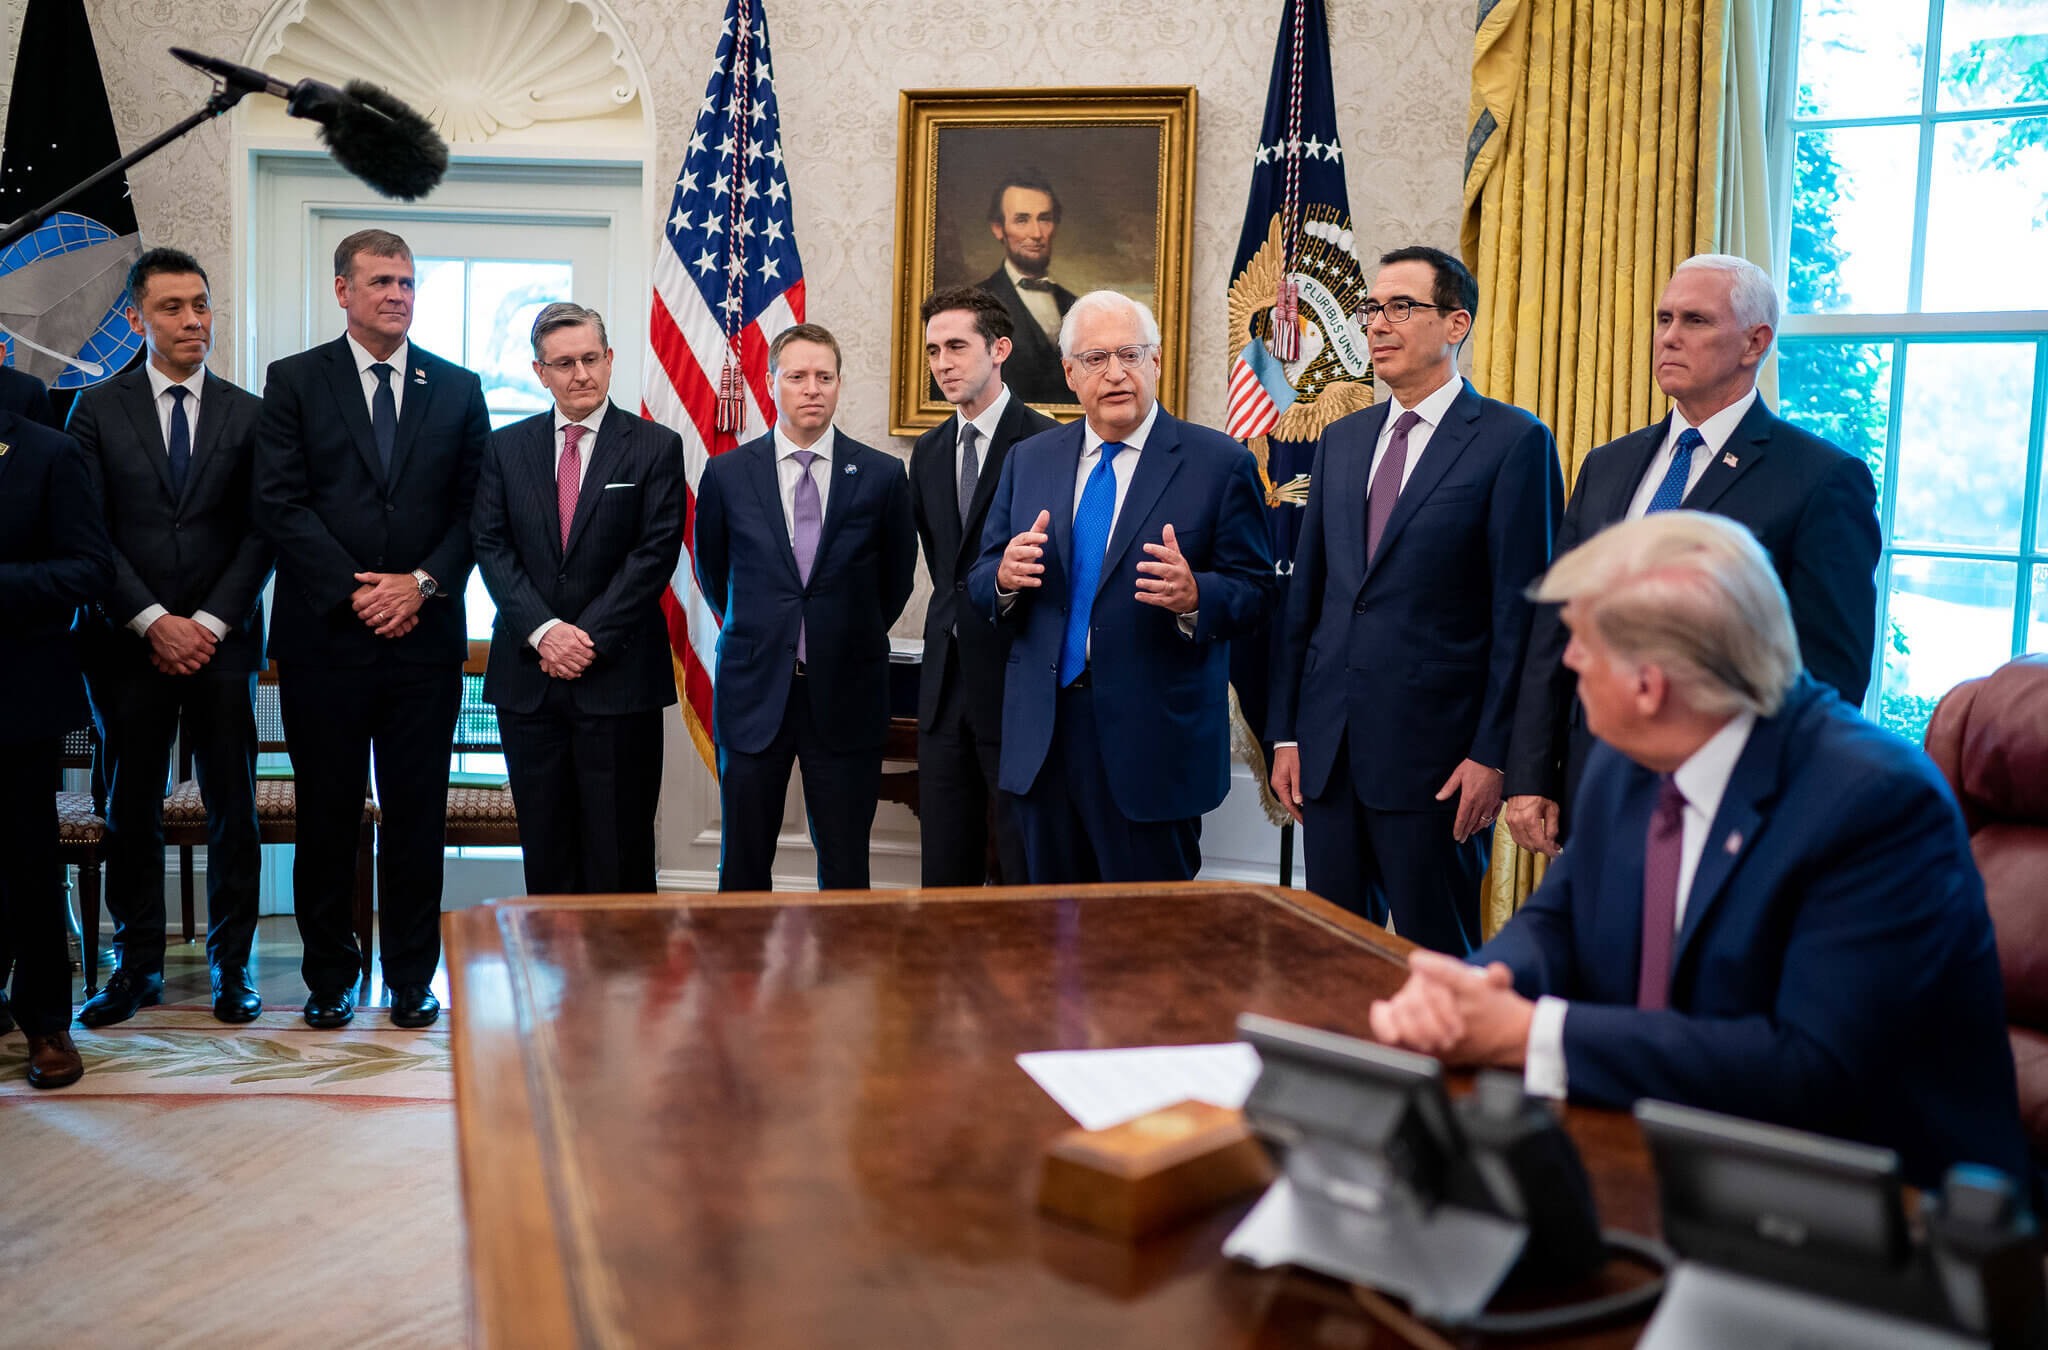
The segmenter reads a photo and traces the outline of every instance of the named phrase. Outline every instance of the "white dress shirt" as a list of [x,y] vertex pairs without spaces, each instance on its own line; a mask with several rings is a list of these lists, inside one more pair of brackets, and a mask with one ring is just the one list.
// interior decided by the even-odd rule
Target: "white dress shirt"
[[[1019,284],[1026,277],[1007,256],[1003,267],[1026,309],[1049,341],[1056,343],[1063,319],[1051,290],[1027,288]],[[1050,278],[1032,278],[1038,280],[1050,282]]]
[[[608,397],[585,418],[574,420],[567,418],[558,405],[554,410],[554,441],[552,481],[559,483],[561,460],[566,448],[565,428],[571,425],[583,426],[586,432],[579,445],[579,499],[582,485],[586,482],[598,431],[611,406]],[[529,634],[529,644],[537,649],[543,636],[562,620],[550,617]]]
[[795,496],[797,485],[806,469],[793,456],[805,448],[819,456],[810,464],[808,472],[817,489],[821,520],[829,503],[836,429],[830,424],[811,446],[802,447],[788,439],[779,420],[773,431],[779,493],[788,540],[793,549],[795,541]]
[[[1690,893],[1718,807],[1755,724],[1755,714],[1744,712],[1734,717],[1672,773],[1674,783],[1685,800],[1682,821],[1680,865],[1677,880],[1673,929],[1675,957],[1677,935],[1682,932]],[[1568,1089],[1563,1040],[1564,1024],[1569,1005],[1566,1000],[1551,996],[1539,997],[1533,1014],[1525,1054],[1525,1087],[1530,1093],[1563,1099]],[[1730,839],[1737,849],[1741,840]]]
[[965,417],[962,410],[956,409],[954,468],[953,480],[956,496],[964,454],[963,440],[965,427],[971,423],[978,433],[975,444],[978,486],[981,467],[986,465],[989,448],[997,427],[1012,397],[1007,385],[1001,385],[996,399],[978,416],[971,419]]
[[[374,356],[351,335],[344,334],[354,357],[366,403],[374,421],[374,398],[378,383],[377,377],[370,367],[381,360]],[[409,339],[403,339],[389,358],[382,358],[383,363],[391,366],[394,372],[389,381],[394,400],[394,415],[401,414],[406,383],[412,377],[407,365],[409,358]]]
[[[1719,455],[1737,425],[1756,401],[1757,391],[1753,388],[1734,403],[1706,418],[1698,428],[1704,443],[1693,452],[1686,484],[1686,494],[1696,486],[1707,468]],[[1645,515],[1674,458],[1678,439],[1690,425],[1674,404],[1664,442],[1653,457],[1632,499],[1625,518],[1636,519]]]
[[[184,403],[191,448],[196,450],[201,395],[206,373],[203,368],[184,381],[175,381],[157,369],[153,363],[146,363],[145,368],[159,420],[166,456],[171,438],[171,421],[176,401],[167,392],[175,385],[188,391]],[[169,612],[162,604],[152,604],[131,618],[127,625],[139,636],[146,636],[149,627]],[[191,619],[210,631],[218,641],[226,636],[228,625],[216,616],[202,610],[194,613]]]

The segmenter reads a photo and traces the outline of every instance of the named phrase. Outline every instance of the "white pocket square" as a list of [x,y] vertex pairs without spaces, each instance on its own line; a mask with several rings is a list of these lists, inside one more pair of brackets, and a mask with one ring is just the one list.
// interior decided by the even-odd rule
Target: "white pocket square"
[[628,482],[614,482],[603,485],[606,490],[637,487],[638,483]]

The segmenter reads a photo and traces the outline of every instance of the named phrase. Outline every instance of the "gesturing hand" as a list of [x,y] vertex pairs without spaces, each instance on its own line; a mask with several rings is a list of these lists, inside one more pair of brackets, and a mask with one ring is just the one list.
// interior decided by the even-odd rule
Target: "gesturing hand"
[[1010,592],[1039,587],[1042,583],[1040,576],[1044,569],[1041,558],[1051,520],[1049,510],[1041,510],[1031,529],[1015,535],[1006,548],[997,571],[998,590]]
[[1164,608],[1174,615],[1186,614],[1198,608],[1198,588],[1191,568],[1178,548],[1174,527],[1169,523],[1164,526],[1162,544],[1144,544],[1144,550],[1152,560],[1139,563],[1136,601]]

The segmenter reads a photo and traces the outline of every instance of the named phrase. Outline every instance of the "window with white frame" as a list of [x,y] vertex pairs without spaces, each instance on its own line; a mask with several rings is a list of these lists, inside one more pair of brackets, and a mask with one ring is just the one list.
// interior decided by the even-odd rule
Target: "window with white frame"
[[1779,362],[1780,414],[1866,459],[1877,478],[1884,549],[1879,571],[1878,660],[1866,711],[1917,741],[1938,698],[1959,681],[1990,672],[2016,652],[2048,649],[2048,470],[2042,451],[2048,403],[2048,0],[1778,0],[1774,153],[1778,198],[1790,207]]

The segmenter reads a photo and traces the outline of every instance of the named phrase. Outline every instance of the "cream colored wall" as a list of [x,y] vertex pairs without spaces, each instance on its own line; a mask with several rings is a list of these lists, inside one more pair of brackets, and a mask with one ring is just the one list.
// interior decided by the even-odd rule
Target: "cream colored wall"
[[[1199,90],[1190,347],[1191,417],[1221,421],[1225,298],[1279,18],[1280,0],[1037,0],[976,6],[956,0],[770,0],[775,75],[812,318],[833,328],[846,346],[846,383],[839,424],[854,436],[907,455],[908,443],[886,435],[899,88],[1029,84],[1191,84]],[[1328,0],[1339,125],[1361,253],[1418,241],[1456,248],[1473,3],[1469,0]],[[236,59],[270,5],[264,0],[86,0],[123,145],[134,145],[199,104],[206,83],[164,53],[174,43]],[[215,368],[233,372],[237,306],[232,207],[229,127],[215,123],[130,174],[144,237],[193,250],[214,276],[220,316]],[[655,182],[674,172],[703,88],[724,7],[722,0],[614,0],[653,83],[659,142]],[[661,864],[673,884],[700,884],[715,865],[715,792],[681,735],[671,736],[661,835]],[[888,806],[877,823],[877,882],[915,880],[915,822]],[[1209,829],[1211,847],[1278,850],[1269,829]],[[807,849],[787,848],[777,872],[797,881],[810,869]],[[9,39],[17,33],[23,0],[5,0]],[[916,632],[921,593],[898,631]],[[1243,792],[1225,810],[1243,814]]]

